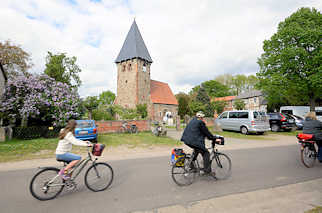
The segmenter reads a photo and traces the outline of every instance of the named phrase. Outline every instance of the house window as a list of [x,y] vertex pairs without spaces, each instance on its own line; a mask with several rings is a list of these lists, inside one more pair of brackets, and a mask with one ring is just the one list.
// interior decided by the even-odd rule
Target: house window
[[256,103],[257,99],[258,98],[254,97],[254,103]]
[[161,118],[162,116],[162,112],[160,110],[159,114]]
[[131,64],[129,64],[128,67],[128,71],[131,71]]

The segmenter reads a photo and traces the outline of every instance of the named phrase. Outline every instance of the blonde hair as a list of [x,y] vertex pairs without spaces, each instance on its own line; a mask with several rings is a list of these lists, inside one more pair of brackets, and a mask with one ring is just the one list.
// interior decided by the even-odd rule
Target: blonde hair
[[74,132],[77,124],[75,120],[71,119],[73,120],[69,120],[68,123],[65,128],[61,131],[59,135],[59,139],[64,139],[68,132],[72,132],[73,136],[74,135],[76,134]]
[[312,112],[308,112],[306,116],[306,118],[311,118],[313,120],[317,120],[316,113],[311,111]]

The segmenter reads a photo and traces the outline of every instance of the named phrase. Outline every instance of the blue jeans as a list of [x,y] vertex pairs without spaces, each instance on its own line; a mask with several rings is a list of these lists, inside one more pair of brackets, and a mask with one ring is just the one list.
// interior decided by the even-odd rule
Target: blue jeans
[[63,160],[69,162],[76,160],[81,160],[81,156],[71,153],[67,153],[69,152],[62,154],[56,154],[56,159],[59,160]]

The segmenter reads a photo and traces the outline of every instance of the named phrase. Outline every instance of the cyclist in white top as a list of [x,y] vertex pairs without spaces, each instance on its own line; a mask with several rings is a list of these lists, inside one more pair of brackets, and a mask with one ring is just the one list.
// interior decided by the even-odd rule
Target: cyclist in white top
[[81,160],[81,156],[71,153],[72,148],[72,144],[80,146],[92,146],[90,142],[88,141],[83,141],[75,138],[75,129],[77,124],[75,120],[69,120],[67,126],[63,129],[60,132],[58,145],[56,149],[56,159],[58,160],[62,160],[70,163],[58,173],[65,180],[71,178],[68,174],[69,169],[70,169],[74,166]]

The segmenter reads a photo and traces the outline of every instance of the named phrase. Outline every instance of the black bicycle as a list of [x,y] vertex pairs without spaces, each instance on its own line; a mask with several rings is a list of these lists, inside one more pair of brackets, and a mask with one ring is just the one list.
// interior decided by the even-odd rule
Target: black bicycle
[[121,133],[137,133],[139,132],[137,126],[135,124],[131,124],[131,125],[126,122],[123,122],[121,127],[119,128],[118,132]]
[[[42,167],[40,171],[35,174],[31,180],[29,188],[32,196],[41,201],[53,199],[60,194],[65,186],[69,190],[76,189],[77,185],[74,181],[89,162],[92,164],[87,170],[84,177],[85,185],[92,191],[97,192],[102,191],[108,188],[111,184],[113,180],[114,173],[112,168],[109,164],[101,162],[97,162],[96,156],[93,160],[89,147],[88,148],[88,156],[77,164],[70,172],[71,178],[67,180],[62,179],[58,174],[61,169],[54,167]],[[64,168],[69,162],[58,160],[64,163]],[[95,152],[92,153],[95,155]]]
[[[185,186],[189,185],[193,183],[197,175],[201,175],[201,171],[204,169],[200,167],[201,163],[197,158],[193,160],[197,153],[194,150],[192,154],[186,154],[182,157],[176,160],[172,167],[172,171],[171,172],[172,178],[177,185],[181,186]],[[214,178],[220,180],[228,178],[231,174],[231,169],[232,165],[231,160],[226,154],[219,152],[215,148],[215,144],[224,145],[224,140],[220,140],[223,142],[217,142],[215,139],[212,143],[212,146],[207,149],[211,150],[210,155],[210,160],[212,171],[211,173]]]

